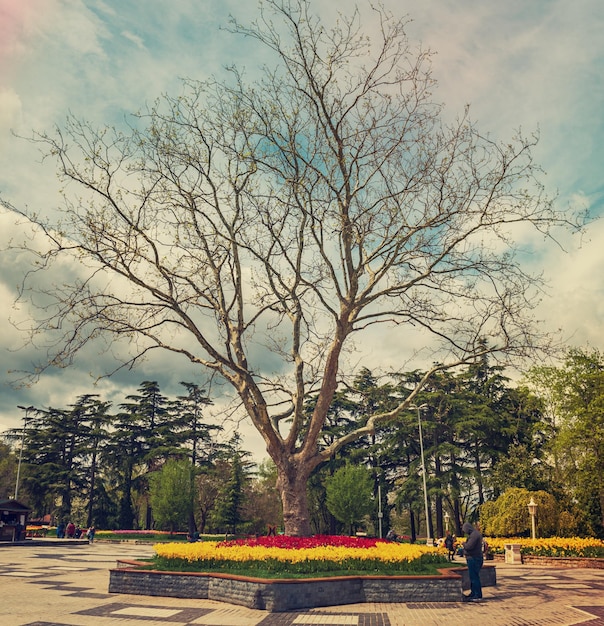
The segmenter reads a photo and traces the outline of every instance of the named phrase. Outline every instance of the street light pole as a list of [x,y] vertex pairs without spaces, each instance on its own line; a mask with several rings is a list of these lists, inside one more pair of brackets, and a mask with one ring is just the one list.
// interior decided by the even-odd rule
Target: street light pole
[[531,499],[527,506],[528,506],[529,513],[531,517],[531,521],[532,539],[534,540],[536,539],[535,516],[538,505],[534,501],[533,497],[531,495]]
[[423,404],[418,406],[416,405],[409,407],[417,409],[420,447],[421,463],[423,479],[423,486],[427,534],[426,545],[432,545],[432,539],[431,539],[429,514],[426,475],[422,429],[421,418],[421,410],[428,408],[429,405]]
[[379,534],[379,538],[382,539],[383,537],[383,514],[382,510],[381,489],[381,485],[378,481],[378,516]]
[[16,501],[18,497],[19,484],[20,478],[20,472],[22,460],[25,433],[28,416],[30,410],[35,408],[32,406],[27,407],[21,406],[16,407],[25,411],[23,427],[21,435],[21,441],[17,472],[15,490],[14,500]]
[[[378,506],[378,534],[380,539],[384,538],[383,537],[383,516],[382,501],[381,478],[382,478],[381,461],[380,454],[374,457],[374,461],[377,473],[377,484]],[[375,438],[373,442],[375,445]]]

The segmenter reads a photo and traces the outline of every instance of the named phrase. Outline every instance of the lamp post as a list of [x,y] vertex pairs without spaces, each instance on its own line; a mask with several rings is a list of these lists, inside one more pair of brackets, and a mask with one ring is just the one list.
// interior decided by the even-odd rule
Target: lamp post
[[26,423],[28,418],[29,411],[34,409],[35,407],[31,406],[27,407],[21,406],[16,407],[25,411],[23,427],[21,435],[21,441],[17,472],[15,489],[14,500],[17,500],[19,487],[20,475],[24,443],[24,439],[26,427]]
[[378,482],[378,516],[379,534],[379,538],[382,539],[383,537],[383,514],[382,510],[381,489],[381,484],[382,483]]
[[420,405],[413,405],[409,408],[415,408],[417,411],[419,434],[420,448],[421,464],[423,479],[423,484],[424,498],[427,533],[426,545],[432,545],[432,540],[430,534],[430,528],[429,513],[427,489],[425,463],[422,432],[421,417],[421,410],[428,408],[428,405],[424,404]]
[[[381,540],[383,537],[383,514],[382,499],[381,480],[382,476],[381,463],[381,458],[380,454],[373,457],[374,467],[376,472],[377,484],[378,508],[378,535]],[[373,444],[375,444],[375,437],[373,437]]]
[[448,531],[449,529],[449,520],[450,516],[449,516],[448,512],[445,511],[444,515],[445,523],[445,531]]
[[533,497],[531,495],[531,499],[527,506],[528,506],[529,513],[531,517],[532,540],[536,540],[535,518],[537,507],[538,506],[534,501]]

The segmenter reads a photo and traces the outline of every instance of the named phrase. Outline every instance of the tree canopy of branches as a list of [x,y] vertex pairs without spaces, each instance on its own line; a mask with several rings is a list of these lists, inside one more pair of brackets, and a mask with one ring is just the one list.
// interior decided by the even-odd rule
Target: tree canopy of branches
[[[222,376],[232,386],[277,467],[286,534],[302,535],[310,533],[306,483],[313,469],[343,446],[406,409],[426,378],[398,406],[323,446],[319,442],[329,408],[346,370],[346,350],[363,347],[363,337],[379,324],[385,341],[396,341],[404,330],[421,332],[440,349],[434,370],[469,362],[487,351],[506,357],[524,354],[540,342],[530,318],[539,279],[526,273],[514,253],[514,234],[532,228],[547,238],[553,226],[570,226],[571,217],[556,210],[540,184],[531,151],[536,139],[519,136],[499,143],[478,130],[465,111],[455,123],[447,123],[433,98],[429,51],[414,50],[405,33],[406,21],[372,6],[377,36],[371,41],[362,30],[367,18],[354,9],[330,27],[312,12],[309,0],[266,0],[253,24],[230,23],[230,32],[250,38],[274,58],[253,81],[231,66],[222,80],[186,81],[184,94],[164,97],[137,118],[129,130],[99,129],[73,117],[63,127],[34,137],[57,162],[62,179],[82,188],[82,197],[67,197],[60,224],[29,215],[45,231],[51,246],[37,262],[42,271],[65,254],[78,260],[85,273],[63,284],[44,287],[46,308],[33,332],[54,334],[49,364],[69,364],[80,348],[101,334],[132,345],[130,366],[155,349],[172,351]],[[310,392],[318,395],[311,417],[305,421],[304,404]]]

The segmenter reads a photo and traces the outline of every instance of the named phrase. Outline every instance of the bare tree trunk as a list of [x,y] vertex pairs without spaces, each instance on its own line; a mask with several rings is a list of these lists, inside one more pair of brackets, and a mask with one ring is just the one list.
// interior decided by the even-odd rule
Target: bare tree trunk
[[435,496],[435,505],[436,527],[436,533],[432,536],[435,538],[439,538],[444,536],[443,527],[443,517],[442,496]]
[[307,484],[309,473],[313,470],[308,470],[303,466],[290,465],[284,470],[278,472],[277,486],[281,495],[283,509],[284,529],[286,535],[295,536],[308,536],[312,534],[308,511]]
[[411,543],[415,543],[417,536],[415,520],[414,512],[410,505],[409,510],[410,528],[411,542]]
[[454,501],[455,534],[460,537],[462,531],[461,514],[461,510],[460,503],[458,497]]
[[474,444],[474,451],[475,463],[476,475],[478,491],[478,501],[479,505],[484,504],[484,496],[482,474],[482,466],[480,456],[479,442],[475,437]]

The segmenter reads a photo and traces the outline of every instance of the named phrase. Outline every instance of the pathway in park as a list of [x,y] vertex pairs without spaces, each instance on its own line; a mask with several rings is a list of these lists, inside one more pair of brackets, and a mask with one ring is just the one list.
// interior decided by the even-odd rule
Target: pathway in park
[[286,613],[269,613],[212,601],[126,595],[108,593],[109,569],[115,567],[116,559],[147,557],[153,552],[148,545],[96,543],[89,545],[54,545],[50,540],[26,546],[0,545],[0,624],[8,626],[152,626],[163,624],[171,626],[333,626],[556,626],[580,624],[584,626],[604,626],[604,570],[539,568],[534,566],[497,564],[498,586],[484,589],[485,600],[480,603],[443,603],[359,604]]

